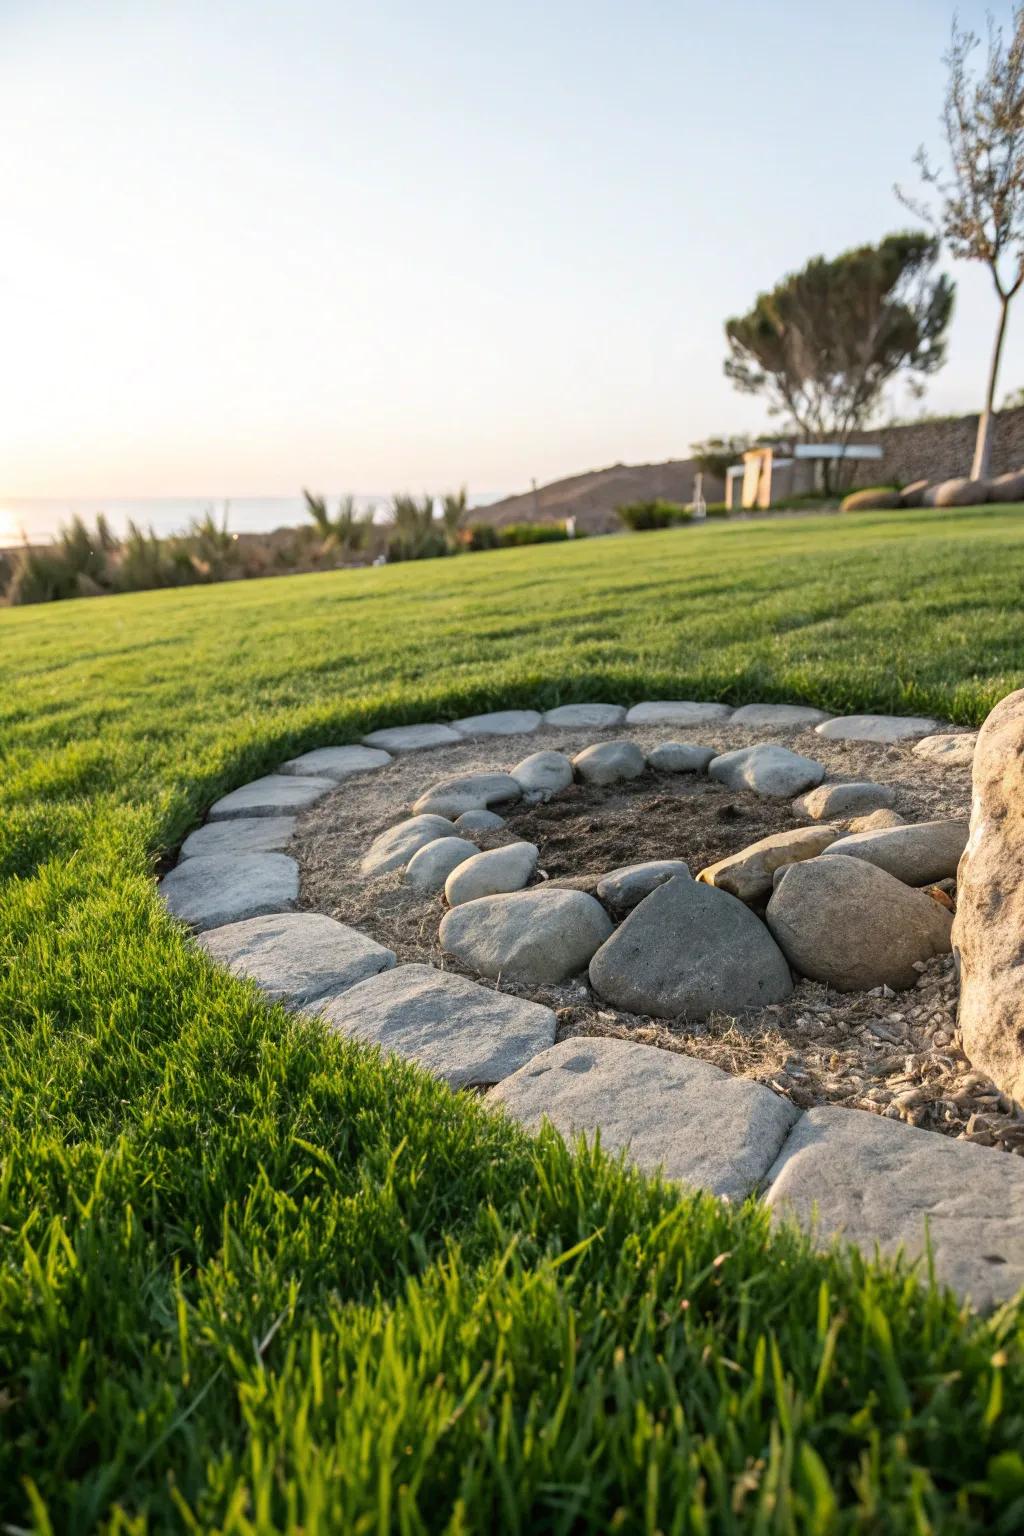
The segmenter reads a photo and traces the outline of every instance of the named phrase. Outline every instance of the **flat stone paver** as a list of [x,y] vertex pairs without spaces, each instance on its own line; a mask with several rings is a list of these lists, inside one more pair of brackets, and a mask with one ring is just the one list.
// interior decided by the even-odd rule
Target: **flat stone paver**
[[753,703],[736,708],[731,717],[731,724],[748,728],[796,728],[812,726],[832,718],[828,712],[808,706],[768,703]]
[[850,740],[883,743],[892,743],[929,735],[939,729],[941,723],[933,718],[862,714],[836,717],[825,721],[815,727],[817,733],[830,740]]
[[449,726],[439,723],[429,723],[385,728],[370,733],[362,739],[362,745],[382,750],[396,754],[458,744],[464,739]]
[[541,722],[541,715],[535,710],[514,709],[480,714],[453,721],[453,729],[463,737],[505,736],[531,732],[537,729]]
[[938,1279],[984,1310],[1016,1294],[1024,1284],[1024,1159],[853,1109],[821,1107],[808,1111],[796,1125],[768,1176],[767,1202],[780,1216],[793,1215],[803,1226],[814,1227],[821,1247],[837,1234],[871,1256],[876,1244],[887,1255],[902,1246],[912,1259],[925,1253],[926,1221]]
[[735,1201],[743,1200],[767,1174],[800,1112],[788,1101],[748,1079],[737,1078],[702,1060],[621,1039],[576,1037],[562,1041],[540,1055],[488,1095],[487,1104],[498,1105],[529,1128],[537,1129],[546,1117],[566,1137],[600,1131],[602,1146],[612,1154],[626,1149],[629,1159],[648,1174],[661,1169],[665,1177]]
[[273,1000],[294,1008],[311,1002],[325,994],[341,992],[396,964],[396,955],[367,936],[321,913],[301,912],[262,916],[218,927],[202,934],[198,941],[211,957],[237,976],[251,979]]
[[584,703],[559,706],[544,713],[542,722],[550,727],[591,729],[614,728],[626,720],[626,708],[622,705],[602,703]]
[[306,809],[337,787],[335,780],[324,777],[299,777],[283,774],[271,774],[242,786],[218,800],[208,811],[208,820],[213,821],[231,818],[273,817]]
[[728,720],[733,712],[730,707],[720,703],[708,703],[696,701],[645,701],[631,707],[626,716],[626,722],[631,725],[662,724],[691,725]]
[[322,1004],[318,1011],[333,1029],[414,1061],[456,1087],[494,1084],[517,1070],[554,1042],[556,1019],[550,1008],[487,988],[461,976],[425,965],[409,964],[381,974]]
[[296,905],[299,889],[298,863],[284,854],[272,852],[240,855],[197,855],[179,864],[159,883],[159,893],[171,915],[200,931],[271,913],[286,912]]
[[367,747],[363,745],[346,745],[337,747],[326,747],[314,749],[282,764],[280,771],[285,774],[294,774],[302,776],[320,776],[340,782],[354,775],[378,770],[392,761],[391,754],[378,748]]
[[179,862],[200,855],[229,855],[281,851],[287,847],[294,833],[298,821],[292,816],[239,818],[205,824],[198,828],[187,837],[180,850]]

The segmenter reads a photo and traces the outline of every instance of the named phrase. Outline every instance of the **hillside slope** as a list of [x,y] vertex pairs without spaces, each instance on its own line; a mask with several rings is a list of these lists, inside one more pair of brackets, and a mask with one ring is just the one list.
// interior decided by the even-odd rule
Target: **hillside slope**
[[[473,520],[503,526],[513,523],[560,521],[573,514],[581,531],[608,532],[620,527],[615,508],[627,502],[660,498],[686,503],[692,499],[697,466],[693,459],[652,464],[632,465],[619,464],[603,469],[584,472],[474,510]],[[706,500],[719,500],[722,495],[721,483],[705,477],[704,492]]]

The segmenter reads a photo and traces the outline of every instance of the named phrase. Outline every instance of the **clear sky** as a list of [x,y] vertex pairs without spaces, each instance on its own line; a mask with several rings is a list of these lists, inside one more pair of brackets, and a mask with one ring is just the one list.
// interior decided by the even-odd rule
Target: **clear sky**
[[[912,154],[922,138],[937,146],[951,0],[784,0],[543,0],[501,5],[471,0],[0,0],[0,494],[9,496],[292,495],[305,483],[333,491],[439,490],[467,481],[473,493],[507,491],[596,465],[683,456],[695,437],[766,426],[763,410],[722,377],[722,322],[789,269],[907,224],[891,184],[913,181]],[[975,409],[981,401],[996,308],[983,270],[961,267],[949,365],[928,390],[929,409]],[[1022,299],[1007,344],[1001,392],[1024,385]],[[985,5],[960,0],[961,19],[981,28]]]

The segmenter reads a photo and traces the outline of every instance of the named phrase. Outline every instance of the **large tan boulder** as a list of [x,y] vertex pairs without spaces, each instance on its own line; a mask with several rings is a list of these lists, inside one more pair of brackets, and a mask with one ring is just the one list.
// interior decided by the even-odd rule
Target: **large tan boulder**
[[844,498],[841,504],[841,511],[872,510],[892,510],[901,507],[901,496],[898,491],[888,488],[871,488],[851,493]]
[[1004,1091],[1024,1102],[1024,689],[1006,696],[988,716],[979,735],[973,766],[973,796],[969,839],[958,870],[958,908],[953,930],[953,943],[961,974],[960,1019],[964,1049],[974,1066],[990,1075]]
[[917,979],[916,963],[949,951],[951,914],[925,893],[908,887],[887,872],[860,859],[827,855],[785,867],[767,909],[766,920],[772,934],[797,974],[822,982],[840,991],[868,990],[884,984],[898,991],[913,986]]
[[1010,503],[1024,501],[1024,467],[1016,471],[998,476],[988,481],[988,501],[995,503]]
[[[926,494],[926,504],[942,507],[961,507],[982,505],[989,500],[988,482],[966,478],[955,478],[940,483]],[[928,502],[927,497],[934,492],[934,501]]]

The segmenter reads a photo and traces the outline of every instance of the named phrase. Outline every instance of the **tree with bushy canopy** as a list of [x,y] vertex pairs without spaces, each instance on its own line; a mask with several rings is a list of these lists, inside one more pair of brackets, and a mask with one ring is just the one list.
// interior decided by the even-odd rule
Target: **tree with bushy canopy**
[[984,408],[980,416],[971,479],[984,479],[989,472],[992,443],[992,417],[1010,304],[1024,285],[1024,2],[1013,8],[1013,32],[1008,44],[990,16],[988,49],[984,67],[975,78],[970,71],[970,57],[979,44],[977,36],[953,23],[950,48],[944,60],[950,73],[941,120],[949,158],[946,170],[933,168],[922,146],[916,160],[923,180],[938,198],[936,210],[896,189],[902,201],[941,234],[954,258],[987,264],[997,295],[999,311]]
[[945,338],[953,307],[954,284],[935,269],[939,251],[939,239],[919,232],[897,232],[874,245],[864,245],[832,259],[819,256],[760,296],[748,314],[725,322],[729,352],[724,371],[740,391],[766,396],[771,414],[784,417],[808,440],[846,445],[852,433],[868,424],[890,382],[901,376],[913,385],[940,369],[945,359]]

